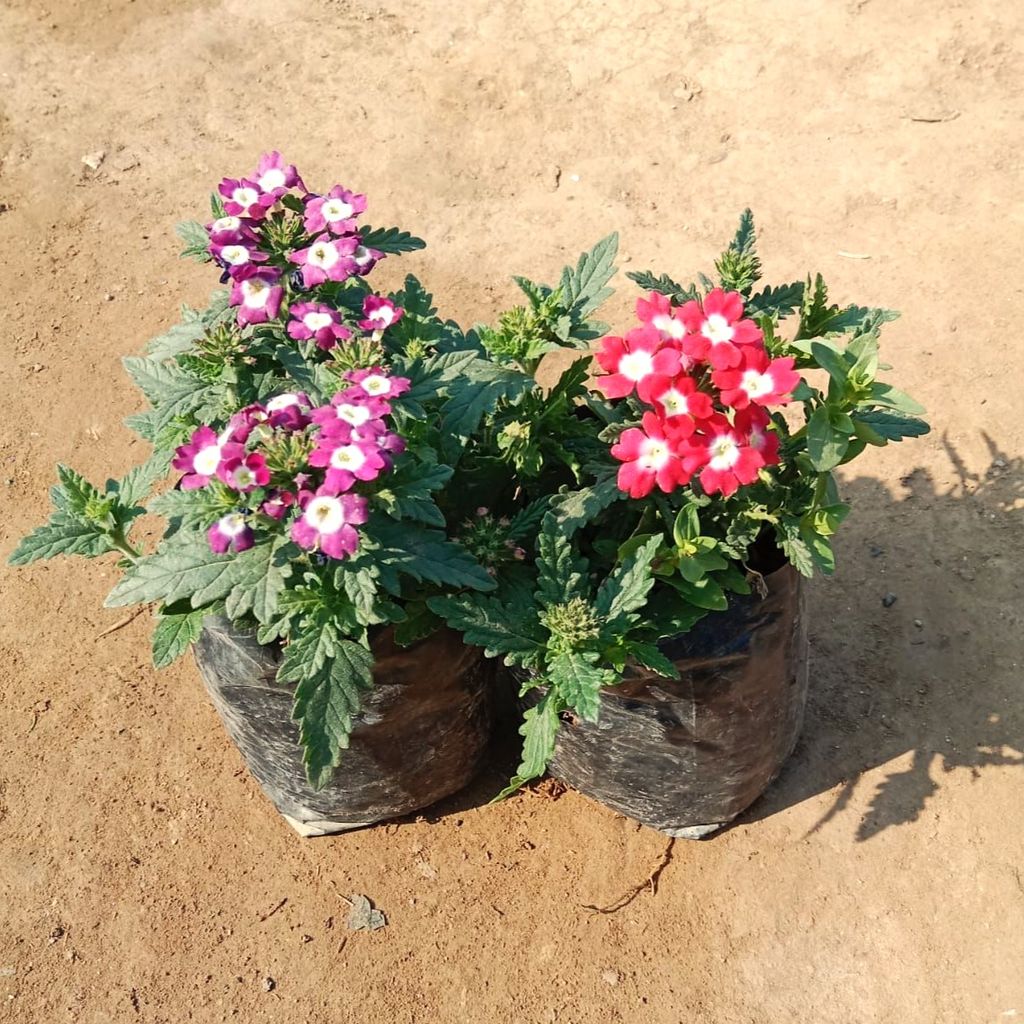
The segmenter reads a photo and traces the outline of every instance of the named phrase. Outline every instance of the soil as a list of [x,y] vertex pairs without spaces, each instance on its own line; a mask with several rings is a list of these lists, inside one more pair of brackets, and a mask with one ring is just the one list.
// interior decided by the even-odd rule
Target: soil
[[[201,213],[212,182],[250,168],[261,149],[281,148],[314,184],[342,182],[370,193],[372,223],[396,223],[428,239],[430,249],[380,267],[382,284],[414,270],[460,323],[489,318],[513,300],[512,271],[547,277],[613,227],[622,231],[625,268],[655,268],[683,278],[709,266],[746,204],[757,212],[768,279],[782,282],[820,269],[840,300],[902,309],[885,339],[893,377],[929,407],[934,433],[863,457],[843,478],[855,511],[839,536],[837,576],[812,585],[812,704],[799,750],[770,792],[723,835],[676,844],[551,783],[488,807],[506,765],[494,764],[470,790],[420,818],[326,840],[298,840],[248,777],[187,660],[162,673],[151,668],[145,615],[102,637],[124,614],[100,606],[116,572],[111,564],[58,561],[0,574],[0,1017],[2,1022],[523,1022],[1008,1024],[1024,1017],[1024,712],[1021,705],[1022,396],[1020,159],[1024,7],[993,2],[683,3],[679,2],[347,0],[7,0],[0,12],[0,259],[5,273],[0,444],[0,556],[43,517],[55,459],[100,480],[142,460],[145,450],[120,423],[141,401],[118,364],[212,288],[210,268],[176,261],[172,222]],[[349,932],[345,897],[365,893],[388,919],[382,930]],[[623,324],[634,292],[626,281],[606,318]],[[656,874],[627,904],[608,914],[586,908],[607,906]]]

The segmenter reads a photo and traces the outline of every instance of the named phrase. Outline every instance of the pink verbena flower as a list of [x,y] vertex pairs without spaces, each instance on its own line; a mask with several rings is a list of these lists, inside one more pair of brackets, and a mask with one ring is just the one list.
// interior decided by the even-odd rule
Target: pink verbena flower
[[649,390],[650,400],[661,418],[682,437],[689,437],[696,428],[697,422],[712,415],[713,407],[711,396],[698,389],[696,381],[685,373],[673,378],[660,378],[651,384]]
[[706,463],[700,473],[700,484],[707,494],[721,493],[723,497],[729,498],[742,486],[754,482],[764,462],[762,456],[749,442],[749,437],[735,427],[722,415],[717,414],[702,424],[702,435],[701,442],[706,452]]
[[358,269],[352,256],[358,245],[357,239],[350,237],[332,239],[328,234],[324,233],[316,237],[307,248],[293,251],[288,258],[302,268],[303,286],[308,289],[328,281],[343,282],[356,273]]
[[323,486],[331,489],[333,494],[350,490],[357,481],[371,481],[387,468],[387,464],[374,441],[356,440],[351,437],[343,440],[343,435],[334,434],[326,435],[321,434],[319,446],[308,456],[310,465],[327,469]]
[[399,321],[404,314],[404,310],[386,297],[372,294],[366,296],[363,301],[363,312],[364,318],[358,323],[362,329],[370,331],[382,331],[392,326]]
[[789,403],[792,393],[800,381],[800,374],[794,370],[794,357],[771,359],[763,349],[747,346],[743,350],[741,364],[734,368],[715,370],[712,374],[712,381],[721,390],[721,403],[736,409],[744,409],[751,403],[763,406]]
[[327,350],[337,345],[339,341],[347,340],[352,337],[352,332],[342,324],[339,313],[326,304],[310,302],[293,305],[290,309],[291,319],[287,327],[287,332],[294,340],[303,340],[314,339],[319,348]]
[[269,418],[267,411],[260,403],[254,403],[234,413],[229,420],[227,430],[230,440],[243,444],[247,441],[254,430],[259,426],[267,422]]
[[264,456],[258,453],[251,453],[245,456],[223,460],[218,467],[217,476],[228,486],[242,493],[247,493],[259,487],[263,487],[269,482],[270,474]]
[[313,421],[319,423],[324,430],[340,421],[352,427],[361,428],[371,421],[380,419],[391,412],[390,404],[382,398],[370,396],[361,387],[353,386],[333,396],[329,405],[313,410],[310,416]]
[[237,315],[238,324],[243,327],[266,322],[278,316],[285,291],[279,283],[280,275],[277,270],[247,265],[239,267],[235,273],[229,301],[230,305],[239,307]]
[[278,395],[268,400],[265,407],[268,415],[268,422],[271,427],[291,431],[303,430],[310,422],[309,413],[313,406],[308,396],[303,392],[292,392]]
[[679,316],[679,310],[672,307],[669,296],[653,291],[646,297],[637,298],[636,309],[637,318],[643,323],[649,324],[659,331],[663,339],[680,342],[686,334],[686,327]]
[[629,428],[621,433],[618,442],[610,448],[611,455],[623,463],[618,470],[617,486],[634,498],[646,497],[656,486],[666,494],[689,481],[693,473],[692,454],[688,447],[680,447],[680,439],[667,429],[655,412],[648,412],[643,415],[642,428]]
[[232,179],[224,178],[217,189],[224,198],[224,210],[227,215],[258,221],[264,219],[270,207],[274,205],[277,198],[274,194],[262,191],[258,183],[248,179]]
[[356,230],[356,217],[366,210],[367,203],[365,195],[355,193],[336,184],[325,196],[315,196],[307,200],[305,209],[304,226],[307,233],[313,234],[326,231],[335,236],[348,235]]
[[254,264],[264,262],[269,258],[268,254],[262,252],[255,248],[251,243],[247,245],[240,242],[232,242],[227,244],[211,244],[209,250],[215,261],[227,270],[232,276],[236,276],[240,268]]
[[291,538],[301,547],[307,550],[317,550],[330,557],[341,559],[354,553],[358,549],[359,537],[354,527],[366,522],[368,515],[368,504],[366,498],[352,494],[337,495],[324,485],[313,494],[305,493],[302,499],[302,513],[291,526]]
[[709,362],[716,370],[738,366],[742,359],[742,347],[763,344],[763,337],[760,329],[753,320],[743,318],[743,299],[739,293],[715,288],[702,301],[692,300],[681,306],[679,315],[689,332],[682,342],[683,351],[692,359],[699,362]]
[[244,515],[240,513],[229,513],[208,529],[207,536],[210,547],[215,553],[225,553],[230,550],[241,552],[253,547],[255,540],[253,530],[247,525]]
[[238,216],[224,216],[205,225],[212,245],[248,244],[257,245],[260,238],[251,227]]
[[394,398],[408,391],[411,386],[411,382],[408,378],[398,377],[389,377],[380,366],[347,372],[344,378],[357,385],[368,395],[372,397],[387,399]]
[[285,164],[282,155],[277,151],[261,154],[253,179],[262,192],[272,194],[278,198],[294,186],[305,188],[295,166],[291,164]]
[[202,426],[194,431],[189,442],[177,448],[172,466],[184,474],[181,481],[181,487],[185,490],[203,488],[216,475],[222,462],[230,459],[239,458],[245,454],[242,446],[220,437],[208,426]]
[[356,268],[354,273],[363,276],[367,275],[381,259],[385,258],[385,253],[377,249],[364,246],[359,236],[355,236],[357,240],[357,245],[352,255],[352,259]]
[[609,336],[602,339],[601,348],[595,355],[596,362],[606,371],[606,375],[597,378],[594,385],[609,399],[626,397],[635,389],[642,401],[650,401],[650,388],[662,378],[676,376],[682,368],[680,353],[675,347],[664,346],[659,330],[649,325],[630,330],[624,338]]
[[734,416],[734,427],[737,432],[746,438],[746,444],[759,454],[765,466],[776,465],[780,462],[779,452],[780,442],[779,434],[771,428],[771,417],[765,410],[755,405],[751,405],[739,411]]
[[260,510],[266,515],[276,520],[282,520],[290,508],[296,504],[297,498],[294,493],[286,490],[278,490],[271,493],[261,506]]

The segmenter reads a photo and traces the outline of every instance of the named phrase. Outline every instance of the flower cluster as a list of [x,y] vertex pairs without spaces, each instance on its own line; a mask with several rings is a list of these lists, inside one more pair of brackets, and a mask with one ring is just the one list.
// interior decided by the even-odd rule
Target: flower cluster
[[[336,184],[325,195],[309,192],[294,165],[287,164],[277,151],[262,156],[253,175],[239,179],[224,178],[218,189],[224,214],[207,225],[209,253],[231,283],[230,304],[236,308],[239,327],[264,323],[289,315],[287,334],[296,341],[314,340],[318,348],[329,349],[353,336],[338,309],[322,301],[291,301],[302,293],[311,293],[324,284],[339,283],[368,274],[385,253],[364,244],[355,219],[366,210],[366,197]],[[366,295],[360,328],[377,333],[396,323],[403,313],[390,300],[375,295]]]
[[648,409],[643,412],[641,426],[625,429],[610,452],[619,461],[618,486],[636,499],[648,495],[656,486],[666,494],[689,483],[696,474],[705,493],[731,496],[742,486],[756,481],[761,468],[779,463],[777,435],[766,407],[788,403],[800,379],[791,357],[770,359],[760,329],[754,321],[745,317],[742,295],[716,288],[704,297],[674,307],[667,296],[654,292],[636,302],[639,325],[622,337],[605,337],[595,359],[606,374],[597,378],[596,386],[608,399],[623,399],[634,394]]
[[214,487],[227,504],[237,506],[209,527],[207,538],[214,552],[242,551],[255,544],[256,530],[286,527],[292,540],[301,547],[339,560],[354,553],[360,543],[356,527],[366,522],[370,499],[355,490],[391,469],[394,456],[404,451],[404,441],[385,423],[392,410],[390,400],[408,391],[409,381],[374,367],[346,373],[348,387],[334,395],[329,404],[316,407],[303,392],[286,393],[237,411],[219,434],[207,425],[196,429],[188,443],[178,448],[172,465],[183,474],[179,486],[185,490]]

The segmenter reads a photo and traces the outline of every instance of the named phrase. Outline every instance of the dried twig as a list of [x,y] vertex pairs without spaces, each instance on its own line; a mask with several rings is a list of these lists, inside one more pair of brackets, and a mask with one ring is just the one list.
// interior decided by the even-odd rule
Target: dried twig
[[127,616],[117,622],[94,637],[95,642],[126,626],[150,607],[150,605],[144,605],[135,610]]
[[288,898],[284,897],[268,912],[265,914],[260,916],[259,920],[261,923],[266,921],[284,907],[288,903]]
[[584,904],[583,908],[593,913],[610,914],[622,909],[628,905],[643,891],[649,886],[653,896],[657,891],[657,886],[661,875],[671,861],[676,838],[670,838],[658,864],[647,879],[629,890],[612,903],[604,907]]
[[838,256],[850,259],[861,260],[867,260],[872,258],[871,254],[857,253],[841,250],[836,252]]
[[960,111],[956,110],[948,111],[932,116],[919,116],[909,115],[908,119],[913,122],[920,123],[943,123],[955,120],[960,116]]

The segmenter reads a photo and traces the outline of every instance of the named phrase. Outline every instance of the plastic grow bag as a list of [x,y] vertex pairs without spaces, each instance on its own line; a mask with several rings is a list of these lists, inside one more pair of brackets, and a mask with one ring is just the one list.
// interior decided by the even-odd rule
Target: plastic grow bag
[[444,629],[405,649],[395,645],[389,628],[373,642],[375,687],[364,695],[362,711],[332,782],[318,793],[306,781],[297,726],[291,719],[292,688],[276,683],[275,676],[281,655],[279,645],[260,645],[252,632],[237,627],[224,617],[210,616],[195,646],[195,657],[210,696],[253,776],[287,821],[304,837],[351,830],[423,808],[461,789],[476,772],[491,735],[491,675],[478,649],[464,645],[456,633]]
[[771,783],[794,748],[802,725],[808,685],[806,625],[801,577],[788,565],[764,577],[768,594],[735,597],[726,611],[708,614],[689,631],[662,643],[659,648],[679,668],[680,681],[655,676],[643,669],[628,668],[623,684],[602,691],[599,722],[563,721],[550,773],[621,813],[677,838],[699,838],[719,828],[748,807]]

